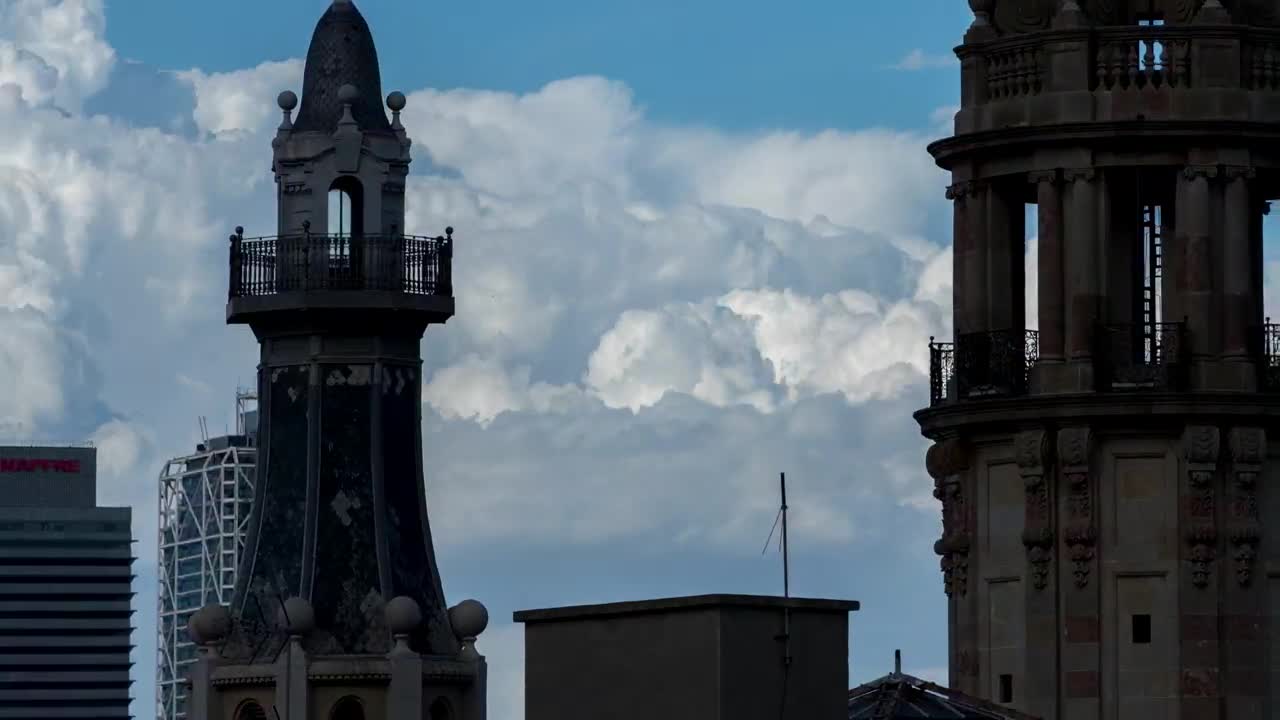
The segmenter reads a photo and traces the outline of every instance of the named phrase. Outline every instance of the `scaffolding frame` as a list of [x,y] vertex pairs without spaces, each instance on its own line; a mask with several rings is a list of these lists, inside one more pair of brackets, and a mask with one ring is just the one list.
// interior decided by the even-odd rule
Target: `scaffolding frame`
[[[158,720],[185,720],[186,667],[196,659],[196,648],[187,635],[187,622],[193,613],[208,603],[231,604],[238,568],[244,549],[253,496],[257,449],[251,445],[229,445],[211,450],[207,439],[197,453],[167,461],[159,475],[159,572],[156,698]],[[237,431],[246,436],[245,417],[257,395],[242,391],[237,394]]]

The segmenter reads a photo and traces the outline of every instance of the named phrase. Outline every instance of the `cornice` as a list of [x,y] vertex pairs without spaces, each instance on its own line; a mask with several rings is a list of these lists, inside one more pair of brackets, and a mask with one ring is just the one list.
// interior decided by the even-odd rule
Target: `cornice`
[[1237,425],[1268,427],[1280,425],[1280,396],[1271,397],[1254,393],[1193,393],[1153,392],[1149,393],[1113,394],[1085,393],[1069,395],[1033,395],[1005,398],[952,402],[919,410],[914,415],[925,437],[939,439],[956,435],[961,431],[969,432],[1000,428],[1011,429],[1034,426],[1096,423],[1105,426],[1129,418],[1141,418],[1141,422],[1149,425],[1153,420],[1173,425],[1193,422],[1211,424],[1217,420]]
[[1088,122],[1014,127],[973,132],[941,139],[929,144],[927,149],[940,167],[947,169],[971,155],[983,153],[993,156],[1009,155],[1024,150],[1023,146],[1029,146],[1028,150],[1043,150],[1047,145],[1098,142],[1118,142],[1135,139],[1147,140],[1172,138],[1223,139],[1238,145],[1253,140],[1280,142],[1280,125],[1265,122],[1220,120],[1180,121],[1132,120],[1128,121]]

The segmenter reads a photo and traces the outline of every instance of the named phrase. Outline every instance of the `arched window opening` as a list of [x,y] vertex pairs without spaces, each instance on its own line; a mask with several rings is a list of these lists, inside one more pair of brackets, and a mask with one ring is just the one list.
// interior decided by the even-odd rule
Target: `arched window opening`
[[358,698],[354,696],[345,696],[337,701],[333,707],[329,716],[330,720],[365,720],[365,716],[362,704]]
[[234,716],[235,720],[267,720],[267,715],[263,707],[255,701],[251,700],[246,700],[238,707]]
[[342,236],[358,236],[362,234],[363,206],[363,189],[359,181],[354,176],[340,176],[331,184],[328,194],[328,234]]
[[436,699],[429,708],[428,716],[429,720],[453,720],[453,716],[452,709],[449,703],[445,698],[441,697]]

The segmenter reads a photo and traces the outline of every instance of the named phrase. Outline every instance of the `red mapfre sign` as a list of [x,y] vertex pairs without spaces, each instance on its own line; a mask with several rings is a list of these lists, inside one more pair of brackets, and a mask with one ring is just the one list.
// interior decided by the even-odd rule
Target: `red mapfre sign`
[[81,462],[76,459],[65,459],[61,460],[26,458],[0,458],[0,473],[81,473]]

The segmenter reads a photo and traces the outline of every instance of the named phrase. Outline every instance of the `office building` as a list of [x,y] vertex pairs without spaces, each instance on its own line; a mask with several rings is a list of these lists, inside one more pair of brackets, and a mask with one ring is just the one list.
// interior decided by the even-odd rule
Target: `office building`
[[100,720],[129,717],[133,558],[130,508],[106,508],[96,506],[96,450],[91,447],[0,447],[0,718],[80,718]]
[[194,454],[167,461],[159,478],[159,567],[157,668],[157,720],[183,720],[186,716],[186,668],[195,658],[195,647],[188,638],[187,623],[190,615],[208,603],[229,604],[233,594],[251,506],[256,452],[256,395],[249,393],[237,394],[237,433],[208,439],[198,445]]

